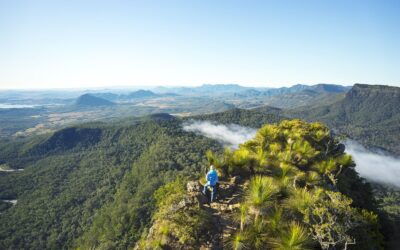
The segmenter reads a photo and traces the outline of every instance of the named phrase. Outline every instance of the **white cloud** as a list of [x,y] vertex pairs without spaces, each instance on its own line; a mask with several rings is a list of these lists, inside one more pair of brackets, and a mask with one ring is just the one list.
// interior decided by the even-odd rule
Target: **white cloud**
[[346,148],[346,152],[352,155],[354,160],[356,164],[356,169],[359,174],[363,177],[370,180],[377,182],[384,183],[400,187],[400,159],[398,158],[372,152],[368,150],[358,143],[357,142],[349,140],[345,142]]
[[213,123],[206,121],[190,121],[184,125],[184,130],[201,134],[207,137],[215,139],[225,145],[229,146],[233,148],[238,148],[238,145],[253,138],[256,134],[256,130],[251,128],[245,127],[240,126],[235,124],[225,125]]
[[[400,159],[382,154],[371,152],[355,141],[347,140],[345,143],[347,153],[351,154],[356,164],[356,171],[363,177],[369,180],[381,183],[384,183],[400,187]],[[255,137],[255,135],[257,130],[252,128],[244,127],[235,124],[225,125],[214,123],[207,121],[191,121],[184,124],[184,130],[194,132],[216,140],[226,145],[236,149],[238,145]]]

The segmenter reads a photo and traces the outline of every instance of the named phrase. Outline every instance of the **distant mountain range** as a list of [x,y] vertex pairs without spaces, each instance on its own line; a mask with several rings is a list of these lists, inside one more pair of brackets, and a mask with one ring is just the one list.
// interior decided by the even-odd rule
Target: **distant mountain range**
[[101,106],[110,106],[115,105],[114,103],[108,100],[98,97],[94,96],[90,94],[84,94],[77,98],[75,104],[79,106],[86,106],[90,107]]
[[346,86],[331,84],[327,84],[307,85],[297,84],[290,87],[272,88],[245,87],[235,84],[221,84],[215,85],[209,84],[205,84],[198,87],[158,87],[153,89],[154,92],[159,93],[163,93],[192,94],[233,94],[238,97],[265,96],[270,96],[284,94],[295,93],[307,90],[312,91],[319,93],[341,93],[345,92],[351,88]]
[[196,87],[157,87],[153,89],[152,90],[157,93],[173,93],[183,95],[194,94],[198,95],[199,94],[207,94],[211,93],[215,94],[224,93],[222,94],[231,93],[235,93],[244,91],[250,89],[254,89],[252,88],[245,87],[235,84],[203,84],[202,86]]
[[305,105],[309,105],[314,102],[320,102],[320,100],[326,100],[326,104],[336,100],[336,96],[346,93],[351,87],[332,84],[319,84],[310,86],[306,85],[298,84],[291,87],[273,88],[265,88],[245,87],[235,84],[226,84],[216,85],[206,84],[199,87],[159,87],[149,90],[142,89],[126,94],[120,94],[108,92],[89,93],[91,95],[114,102],[131,102],[154,98],[169,97],[197,97],[218,98],[219,101],[222,98],[231,100],[238,107],[247,108],[257,106],[268,105],[283,108],[290,108]]
[[91,95],[115,102],[122,101],[130,101],[140,99],[152,98],[163,97],[173,97],[178,96],[178,94],[172,93],[165,93],[157,94],[149,90],[145,90],[141,89],[127,94],[117,94],[109,92],[103,93],[92,93]]
[[344,86],[331,84],[319,84],[310,86],[298,84],[291,87],[286,87],[269,89],[265,90],[252,88],[245,90],[236,94],[236,96],[243,96],[247,97],[256,96],[271,96],[287,94],[302,93],[307,93],[312,95],[316,94],[333,93],[343,93],[348,91],[351,87]]
[[[316,85],[305,88],[299,85],[292,87],[300,91],[296,93],[290,93],[274,96],[267,101],[282,105],[282,103],[292,101],[298,103],[307,97],[310,93],[319,92],[313,100],[306,105],[291,109],[278,108],[265,106],[248,110],[242,109],[234,109],[219,113],[197,116],[195,119],[216,121],[228,124],[233,122],[241,125],[253,127],[259,127],[266,122],[277,121],[287,118],[300,118],[309,121],[319,121],[326,124],[338,133],[347,135],[349,137],[358,141],[371,148],[382,149],[398,156],[400,155],[400,87],[377,85],[356,84],[347,91],[348,87],[327,85]],[[326,94],[328,93],[338,93],[336,94]]]

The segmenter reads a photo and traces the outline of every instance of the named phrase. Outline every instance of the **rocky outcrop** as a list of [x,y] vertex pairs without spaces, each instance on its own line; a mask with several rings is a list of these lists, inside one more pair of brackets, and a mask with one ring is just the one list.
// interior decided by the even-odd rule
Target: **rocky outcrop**
[[[210,204],[208,202],[209,197],[205,197],[201,192],[202,197],[206,198],[205,202],[203,203],[203,209],[212,216],[215,230],[210,236],[209,241],[202,245],[200,249],[206,250],[214,250],[223,249],[233,232],[238,226],[234,219],[234,212],[240,208],[240,202],[242,198],[242,192],[244,187],[242,178],[240,176],[236,176],[227,181],[223,181],[219,182],[218,192],[216,201]],[[187,189],[189,194],[193,195],[197,192],[201,191],[203,187],[197,182],[188,182]],[[203,202],[203,198],[201,198],[201,202]]]
[[[240,207],[240,203],[242,196],[242,191],[244,186],[240,177],[234,177],[227,181],[223,181],[219,183],[217,199],[215,202],[209,203],[209,198],[202,194],[203,187],[199,181],[189,181],[186,186],[186,194],[177,202],[170,207],[168,214],[172,215],[195,210],[205,215],[207,219],[204,223],[207,224],[207,231],[201,230],[196,238],[201,240],[193,244],[181,244],[174,235],[162,236],[162,249],[179,249],[183,250],[188,249],[215,250],[222,249],[234,230],[236,230],[238,226],[233,218],[234,212]],[[149,230],[147,236],[147,241],[155,241],[153,240],[161,237],[157,231],[161,222],[156,220],[153,225]],[[138,244],[134,249],[151,249],[146,247],[142,247]]]

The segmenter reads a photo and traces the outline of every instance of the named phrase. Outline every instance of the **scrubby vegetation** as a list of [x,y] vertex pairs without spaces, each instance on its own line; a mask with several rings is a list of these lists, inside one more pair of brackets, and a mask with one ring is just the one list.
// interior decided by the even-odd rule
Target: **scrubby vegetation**
[[139,249],[163,249],[167,246],[172,249],[180,249],[186,246],[185,250],[193,248],[208,240],[207,238],[215,225],[213,225],[212,216],[198,206],[189,206],[190,201],[185,201],[186,188],[186,178],[179,176],[176,180],[161,187],[156,191],[154,195],[156,202],[157,211],[153,216],[153,223],[150,232],[145,231],[137,245]]
[[[344,146],[332,137],[328,128],[319,123],[308,123],[298,120],[286,121],[274,125],[266,125],[259,130],[255,138],[241,145],[238,150],[232,151],[228,149],[221,155],[215,154],[209,151],[207,154],[209,162],[215,165],[222,178],[240,175],[248,180],[248,185],[238,215],[237,231],[228,244],[232,249],[312,249],[316,247],[323,249],[378,249],[382,248],[383,239],[379,229],[378,217],[375,213],[353,203],[352,199],[359,196],[371,198],[370,190],[355,173],[354,164],[350,156],[344,153]],[[351,184],[345,182],[360,182],[358,187],[365,187],[360,190],[345,190]],[[349,173],[353,174],[353,179],[345,178]]]
[[[236,232],[232,234],[228,242],[224,242],[225,248],[234,249],[383,249],[383,241],[378,216],[374,211],[374,205],[370,187],[361,180],[354,170],[354,164],[350,155],[344,154],[344,146],[332,137],[328,128],[319,123],[308,123],[298,120],[285,120],[278,124],[266,125],[261,128],[253,139],[243,144],[235,151],[228,149],[221,153],[207,152],[208,161],[217,168],[222,180],[241,175],[246,183],[240,206],[235,213]],[[159,189],[155,195],[157,201],[157,211],[153,217],[153,224],[149,233],[145,233],[138,245],[138,249],[174,249],[174,242],[179,242],[189,249],[199,247],[198,241],[207,241],[207,230],[212,230],[210,215],[206,210],[196,206],[188,206],[184,209],[173,209],[185,200],[184,182],[178,180]],[[361,197],[373,203],[361,201]],[[352,190],[355,185],[358,189]]]

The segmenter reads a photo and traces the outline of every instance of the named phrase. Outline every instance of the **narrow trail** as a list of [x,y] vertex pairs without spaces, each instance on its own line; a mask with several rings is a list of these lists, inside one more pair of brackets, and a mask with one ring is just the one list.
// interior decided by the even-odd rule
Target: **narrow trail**
[[227,244],[229,244],[230,239],[232,235],[238,228],[237,222],[235,222],[235,210],[239,209],[240,205],[240,200],[242,196],[243,190],[243,185],[236,184],[231,182],[219,182],[219,192],[217,201],[205,206],[211,215],[212,214],[215,225],[217,225],[217,233],[213,236],[210,249],[215,250],[228,249]]

